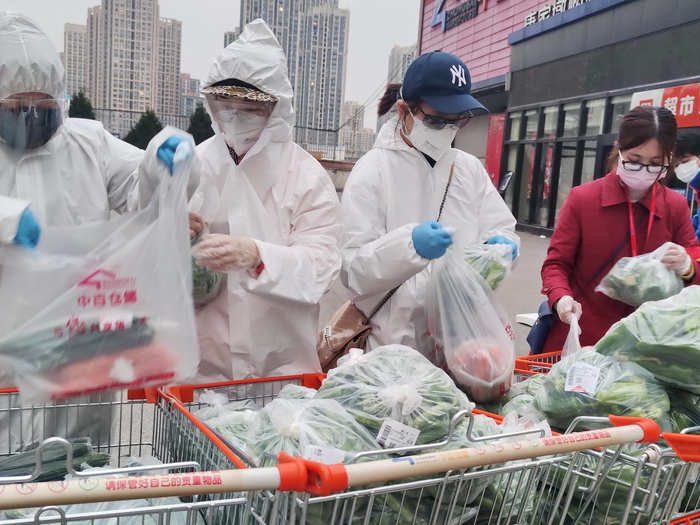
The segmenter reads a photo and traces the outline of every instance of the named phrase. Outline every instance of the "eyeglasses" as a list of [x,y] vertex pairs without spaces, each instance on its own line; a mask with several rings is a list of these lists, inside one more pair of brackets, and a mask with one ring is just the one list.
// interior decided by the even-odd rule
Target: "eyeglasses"
[[639,172],[645,167],[648,173],[657,175],[663,173],[669,169],[669,165],[647,164],[636,162],[631,161],[627,161],[623,159],[620,152],[620,159],[625,169],[634,172]]
[[416,108],[424,115],[422,121],[429,129],[440,130],[444,128],[448,125],[454,125],[461,129],[466,126],[473,117],[473,113],[469,110],[456,119],[450,119],[425,113],[420,107]]

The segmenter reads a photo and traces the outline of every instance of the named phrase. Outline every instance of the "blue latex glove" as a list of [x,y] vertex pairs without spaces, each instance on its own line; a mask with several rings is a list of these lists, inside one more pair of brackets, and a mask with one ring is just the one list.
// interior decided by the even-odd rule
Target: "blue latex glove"
[[33,213],[27,208],[25,208],[21,216],[19,221],[16,235],[14,239],[14,243],[25,247],[34,248],[38,243],[41,231],[41,229]]
[[443,256],[448,248],[452,243],[452,235],[444,229],[439,223],[432,221],[428,221],[417,226],[413,229],[412,238],[415,250],[422,257],[428,259],[436,259]]
[[513,262],[519,255],[518,247],[516,243],[510,239],[501,235],[497,235],[492,237],[487,240],[487,244],[506,244],[511,246],[512,250],[512,258]]
[[171,175],[173,174],[174,166],[174,160],[175,152],[179,144],[185,140],[183,138],[175,136],[171,136],[157,149],[157,157],[168,169]]

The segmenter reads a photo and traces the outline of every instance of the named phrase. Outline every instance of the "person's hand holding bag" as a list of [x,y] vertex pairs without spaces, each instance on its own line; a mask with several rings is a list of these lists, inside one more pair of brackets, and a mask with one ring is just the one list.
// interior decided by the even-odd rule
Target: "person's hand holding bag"
[[196,264],[214,272],[229,272],[239,270],[253,270],[260,265],[260,254],[256,243],[252,239],[221,234],[211,234],[204,237],[202,241],[194,247],[193,254]]
[[571,324],[573,318],[580,319],[582,312],[581,304],[576,301],[570,296],[563,296],[556,302],[556,311],[559,318],[563,323]]
[[204,219],[198,214],[193,212],[189,212],[189,221],[190,241],[196,238],[201,234],[204,229],[205,223]]
[[445,253],[447,249],[452,243],[452,234],[443,228],[442,225],[434,221],[427,221],[415,227],[412,233],[413,244],[416,251],[423,258],[432,260],[442,257]]
[[692,274],[694,267],[691,257],[683,247],[674,243],[670,243],[661,261],[668,269],[674,271],[679,277],[687,279],[692,276]]

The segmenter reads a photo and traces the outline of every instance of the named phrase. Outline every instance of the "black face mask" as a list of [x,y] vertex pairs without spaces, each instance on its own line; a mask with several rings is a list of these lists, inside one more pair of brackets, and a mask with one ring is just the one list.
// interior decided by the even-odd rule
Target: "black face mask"
[[59,108],[31,108],[27,107],[19,110],[12,110],[0,109],[0,140],[12,148],[22,151],[37,148],[47,143],[59,127],[61,123],[61,114]]

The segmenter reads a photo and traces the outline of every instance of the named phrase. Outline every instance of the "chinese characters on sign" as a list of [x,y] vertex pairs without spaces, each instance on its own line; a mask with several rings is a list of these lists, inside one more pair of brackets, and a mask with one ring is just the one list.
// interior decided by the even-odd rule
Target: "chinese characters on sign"
[[525,17],[525,27],[547,19],[555,15],[560,14],[569,9],[574,8],[587,2],[589,0],[556,0],[555,2],[543,6],[538,9],[531,12]]
[[141,477],[122,479],[112,479],[106,480],[105,489],[111,491],[135,490],[148,488],[169,487],[200,486],[209,486],[222,485],[222,479],[220,473],[216,472],[208,474],[177,474],[163,475],[155,477]]
[[676,116],[677,123],[679,128],[700,127],[700,84],[689,84],[680,86],[637,93],[633,96],[631,107],[642,106],[658,106],[666,108]]

